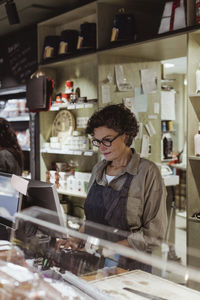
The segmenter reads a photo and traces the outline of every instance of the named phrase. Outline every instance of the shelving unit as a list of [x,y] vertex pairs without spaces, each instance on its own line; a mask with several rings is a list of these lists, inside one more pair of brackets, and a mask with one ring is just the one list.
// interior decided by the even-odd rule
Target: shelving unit
[[[52,106],[51,112],[44,112],[40,113],[40,176],[43,181],[46,177],[46,172],[51,166],[52,161],[58,161],[63,162],[72,159],[79,159],[81,171],[91,171],[92,166],[96,163],[97,157],[93,152],[69,151],[65,151],[53,149],[47,149],[42,146],[48,141],[51,135],[51,125],[57,113],[62,109],[67,109],[71,110],[75,117],[89,116],[96,110],[106,105],[103,100],[102,91],[102,85],[106,84],[109,87],[111,103],[118,103],[122,102],[122,98],[134,97],[135,87],[140,87],[140,79],[139,74],[140,70],[150,68],[156,72],[158,81],[157,86],[157,91],[152,94],[148,94],[148,111],[140,113],[140,120],[144,125],[149,120],[148,116],[154,114],[153,107],[155,102],[160,103],[161,79],[161,65],[160,61],[172,58],[187,56],[189,29],[158,35],[156,25],[148,26],[149,16],[156,22],[155,18],[157,13],[148,1],[133,1],[121,0],[98,0],[38,24],[38,57],[39,69],[43,71],[56,82],[53,97],[60,92],[64,92],[65,80],[72,80],[74,83],[74,89],[80,88],[81,96],[87,96],[88,99],[98,99],[98,102],[94,104],[76,104]],[[62,59],[59,57],[54,60],[43,61],[42,57],[44,38],[48,35],[59,35],[63,30],[70,29],[80,30],[80,25],[85,22],[95,22],[97,26],[96,39],[96,49],[90,49],[71,53]],[[121,7],[134,14],[138,25],[140,34],[142,33],[141,28],[145,29],[143,39],[140,35],[138,40],[130,42],[111,43],[110,40],[114,17],[118,12]],[[150,143],[152,146],[152,151],[148,158],[157,163],[161,163],[161,147],[160,143],[161,137],[161,120],[159,114],[156,118],[151,120],[156,131],[156,135],[150,138]],[[134,88],[131,92],[122,93],[117,90],[114,71],[115,65],[122,65],[127,79],[132,83]],[[194,25],[194,18],[191,1],[187,0],[188,8],[187,14],[189,27]],[[136,150],[140,153],[141,147],[141,140],[136,140],[135,145]],[[161,3],[156,2],[157,9]],[[108,83],[108,74],[111,79]],[[144,128],[142,133],[147,134]],[[141,26],[141,18],[143,21]]]

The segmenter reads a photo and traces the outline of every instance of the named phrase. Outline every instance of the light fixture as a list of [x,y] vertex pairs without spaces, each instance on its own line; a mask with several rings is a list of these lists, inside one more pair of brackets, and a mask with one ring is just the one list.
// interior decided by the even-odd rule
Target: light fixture
[[164,63],[164,67],[167,68],[171,68],[175,66],[173,63]]
[[13,0],[7,0],[5,6],[6,11],[10,26],[11,25],[16,24],[20,23],[20,22],[16,6]]

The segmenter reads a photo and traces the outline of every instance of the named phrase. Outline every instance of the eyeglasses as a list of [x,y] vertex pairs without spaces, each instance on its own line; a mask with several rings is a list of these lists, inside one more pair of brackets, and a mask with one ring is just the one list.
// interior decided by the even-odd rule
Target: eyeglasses
[[101,143],[102,144],[107,147],[110,147],[111,146],[113,141],[119,137],[119,136],[123,134],[120,133],[112,139],[104,138],[102,140],[94,139],[92,140],[92,144],[97,147],[100,147]]

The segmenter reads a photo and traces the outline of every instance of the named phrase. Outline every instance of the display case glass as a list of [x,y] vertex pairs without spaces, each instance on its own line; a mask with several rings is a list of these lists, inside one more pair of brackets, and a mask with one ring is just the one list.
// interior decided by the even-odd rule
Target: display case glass
[[[11,276],[13,271],[8,271],[9,267],[14,263],[21,262],[21,267],[25,268],[26,272],[30,272],[43,279],[45,284],[49,281],[52,287],[55,282],[65,284],[75,291],[80,291],[84,299],[141,299],[145,298],[154,299],[200,299],[200,292],[189,287],[189,282],[195,282],[198,287],[200,280],[200,271],[194,268],[190,269],[178,263],[171,262],[167,260],[169,246],[165,241],[148,253],[126,246],[126,241],[130,233],[114,228],[69,216],[63,215],[65,227],[57,224],[55,212],[42,208],[36,207],[32,207],[15,214],[15,227],[12,232],[10,247],[16,249],[11,251],[7,250],[6,260],[9,261],[10,265],[0,264],[0,273]],[[22,254],[24,261],[16,258],[16,252]],[[76,298],[58,298],[59,299],[78,299]],[[3,253],[0,244],[0,254]],[[138,245],[138,240],[135,240],[135,244]],[[180,277],[183,281],[180,285]]]

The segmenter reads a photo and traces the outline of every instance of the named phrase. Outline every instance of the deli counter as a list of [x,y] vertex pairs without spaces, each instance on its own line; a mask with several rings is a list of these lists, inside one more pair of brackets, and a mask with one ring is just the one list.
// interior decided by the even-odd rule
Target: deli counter
[[[177,263],[167,261],[167,244],[163,243],[159,254],[145,253],[110,241],[110,236],[126,236],[125,232],[106,226],[65,215],[64,226],[60,225],[60,216],[55,212],[39,207],[31,207],[15,214],[15,225],[12,230],[9,241],[0,241],[0,299],[100,299],[153,299],[157,300],[176,299],[200,299],[200,292],[187,287],[189,280],[200,282],[200,274],[198,270],[187,268]],[[174,278],[181,276],[185,276],[185,286],[169,279],[172,274]],[[92,231],[93,235],[85,233]]]
[[[71,299],[152,299],[158,300],[185,299],[200,299],[199,285],[200,279],[200,273],[198,269],[191,269],[177,262],[169,261],[168,256],[170,246],[168,237],[163,241],[154,241],[157,246],[150,251],[146,252],[127,246],[123,242],[130,233],[119,229],[70,216],[65,214],[60,204],[55,185],[31,180],[28,181],[21,177],[2,174],[0,184],[0,223],[9,234],[9,240],[0,239],[0,299],[16,299],[20,300],[31,299],[46,299],[50,300]],[[138,245],[141,239],[134,237],[133,246]],[[192,255],[197,257],[199,253],[194,250]]]

